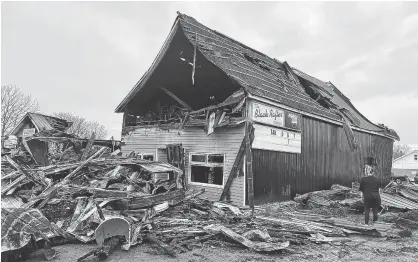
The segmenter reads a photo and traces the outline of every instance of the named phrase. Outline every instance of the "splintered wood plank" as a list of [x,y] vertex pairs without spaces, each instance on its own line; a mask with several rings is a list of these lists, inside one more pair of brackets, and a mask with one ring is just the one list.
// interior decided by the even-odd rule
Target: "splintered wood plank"
[[90,152],[93,145],[93,143],[95,139],[95,133],[93,132],[89,140],[88,141],[87,145],[84,152],[83,153],[80,158],[81,161],[87,160],[86,159]]
[[245,134],[246,146],[246,152],[245,150],[246,158],[246,171],[247,181],[248,189],[247,187],[248,193],[248,197],[249,205],[252,210],[252,214],[254,211],[254,187],[252,161],[251,144],[252,140],[251,137],[254,131],[254,128],[252,124],[253,123],[247,122],[246,135]]
[[6,156],[6,159],[9,163],[12,166],[18,171],[24,175],[29,179],[35,183],[40,185],[44,187],[48,185],[48,182],[42,177],[41,176],[32,174],[28,172],[22,168],[8,156]]
[[239,166],[239,163],[241,163],[241,158],[242,160],[245,150],[246,142],[245,138],[244,138],[241,144],[240,148],[236,157],[233,165],[227,180],[226,182],[220,198],[220,201],[222,201],[228,196],[229,198],[230,192],[230,188],[232,184],[234,178]]
[[256,243],[240,235],[228,228],[224,226],[220,225],[211,225],[204,228],[204,229],[215,232],[219,232],[226,236],[243,245],[253,250],[260,252],[269,252],[281,250],[286,249],[289,245],[289,241],[287,241],[283,243],[272,243],[258,242]]

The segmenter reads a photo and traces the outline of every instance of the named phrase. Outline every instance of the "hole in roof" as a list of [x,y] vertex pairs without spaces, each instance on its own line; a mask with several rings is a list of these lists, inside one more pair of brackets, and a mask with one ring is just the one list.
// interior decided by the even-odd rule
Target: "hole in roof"
[[257,58],[252,57],[246,53],[244,53],[244,56],[246,59],[247,60],[253,64],[258,66],[262,69],[266,71],[270,72],[270,69],[264,62]]
[[358,126],[360,125],[360,121],[349,109],[343,108],[342,107],[341,111],[352,123],[354,125]]

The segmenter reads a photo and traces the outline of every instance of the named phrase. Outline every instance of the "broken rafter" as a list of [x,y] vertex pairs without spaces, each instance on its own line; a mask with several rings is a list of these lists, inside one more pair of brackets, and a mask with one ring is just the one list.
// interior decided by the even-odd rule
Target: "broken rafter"
[[194,50],[193,63],[192,80],[193,87],[195,84],[195,77],[196,61],[197,45],[197,33],[196,31],[195,38]]
[[165,88],[161,87],[160,88],[161,90],[165,92],[165,93],[171,97],[184,107],[190,110],[192,110],[192,108],[186,103],[179,98],[174,94]]
[[51,198],[57,194],[59,188],[66,184],[70,181],[75,178],[78,173],[84,166],[90,162],[98,155],[102,153],[105,148],[106,147],[102,147],[94,154],[91,157],[85,161],[69,174],[60,182],[48,188],[37,197],[26,203],[24,207],[27,208],[31,207],[39,201],[39,200],[44,198],[44,199],[40,204],[38,207],[39,208],[43,207]]
[[90,152],[94,142],[95,138],[95,133],[93,132],[89,140],[88,141],[87,145],[84,152],[83,153],[80,158],[81,161],[85,161]]
[[6,159],[9,163],[12,166],[18,171],[29,179],[35,183],[40,185],[44,187],[49,185],[48,184],[47,180],[45,180],[45,178],[38,175],[35,175],[30,173],[23,169],[15,162],[8,156],[6,156]]

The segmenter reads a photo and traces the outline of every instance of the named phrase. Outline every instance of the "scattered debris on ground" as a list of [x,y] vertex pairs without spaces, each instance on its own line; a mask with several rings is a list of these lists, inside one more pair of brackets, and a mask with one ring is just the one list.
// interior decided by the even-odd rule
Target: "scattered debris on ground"
[[[352,235],[395,238],[409,235],[404,232],[417,228],[417,212],[418,206],[416,186],[391,184],[383,191],[385,211],[397,211],[384,213],[381,220],[370,227],[344,218],[345,213],[361,210],[362,204],[361,195],[357,190],[334,184],[330,190],[318,191],[296,196],[294,201],[280,204],[280,208],[272,212],[259,206],[254,214],[249,208],[240,208],[225,202],[213,202],[198,197],[205,191],[184,188],[184,170],[167,163],[155,162],[136,158],[133,154],[127,157],[119,156],[104,146],[95,146],[92,139],[85,147],[75,151],[70,147],[62,147],[61,151],[46,156],[50,165],[44,166],[32,165],[27,159],[7,156],[2,157],[2,256],[13,256],[24,249],[35,250],[44,248],[45,258],[52,259],[58,255],[50,246],[67,243],[96,243],[98,247],[79,257],[78,261],[94,256],[104,259],[118,249],[128,250],[138,244],[149,243],[161,253],[173,257],[208,243],[223,245],[239,245],[255,252],[283,252],[295,245],[304,245],[310,243],[326,244],[334,242],[349,241]],[[40,140],[65,143],[69,140],[44,137]]]

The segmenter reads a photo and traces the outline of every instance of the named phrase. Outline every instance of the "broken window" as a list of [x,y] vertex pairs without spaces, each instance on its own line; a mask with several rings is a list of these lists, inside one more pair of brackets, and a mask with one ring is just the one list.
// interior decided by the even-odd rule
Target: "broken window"
[[190,175],[189,180],[192,183],[219,186],[223,186],[223,178],[224,162],[225,158],[224,154],[202,153],[191,153],[190,156],[189,170]]

